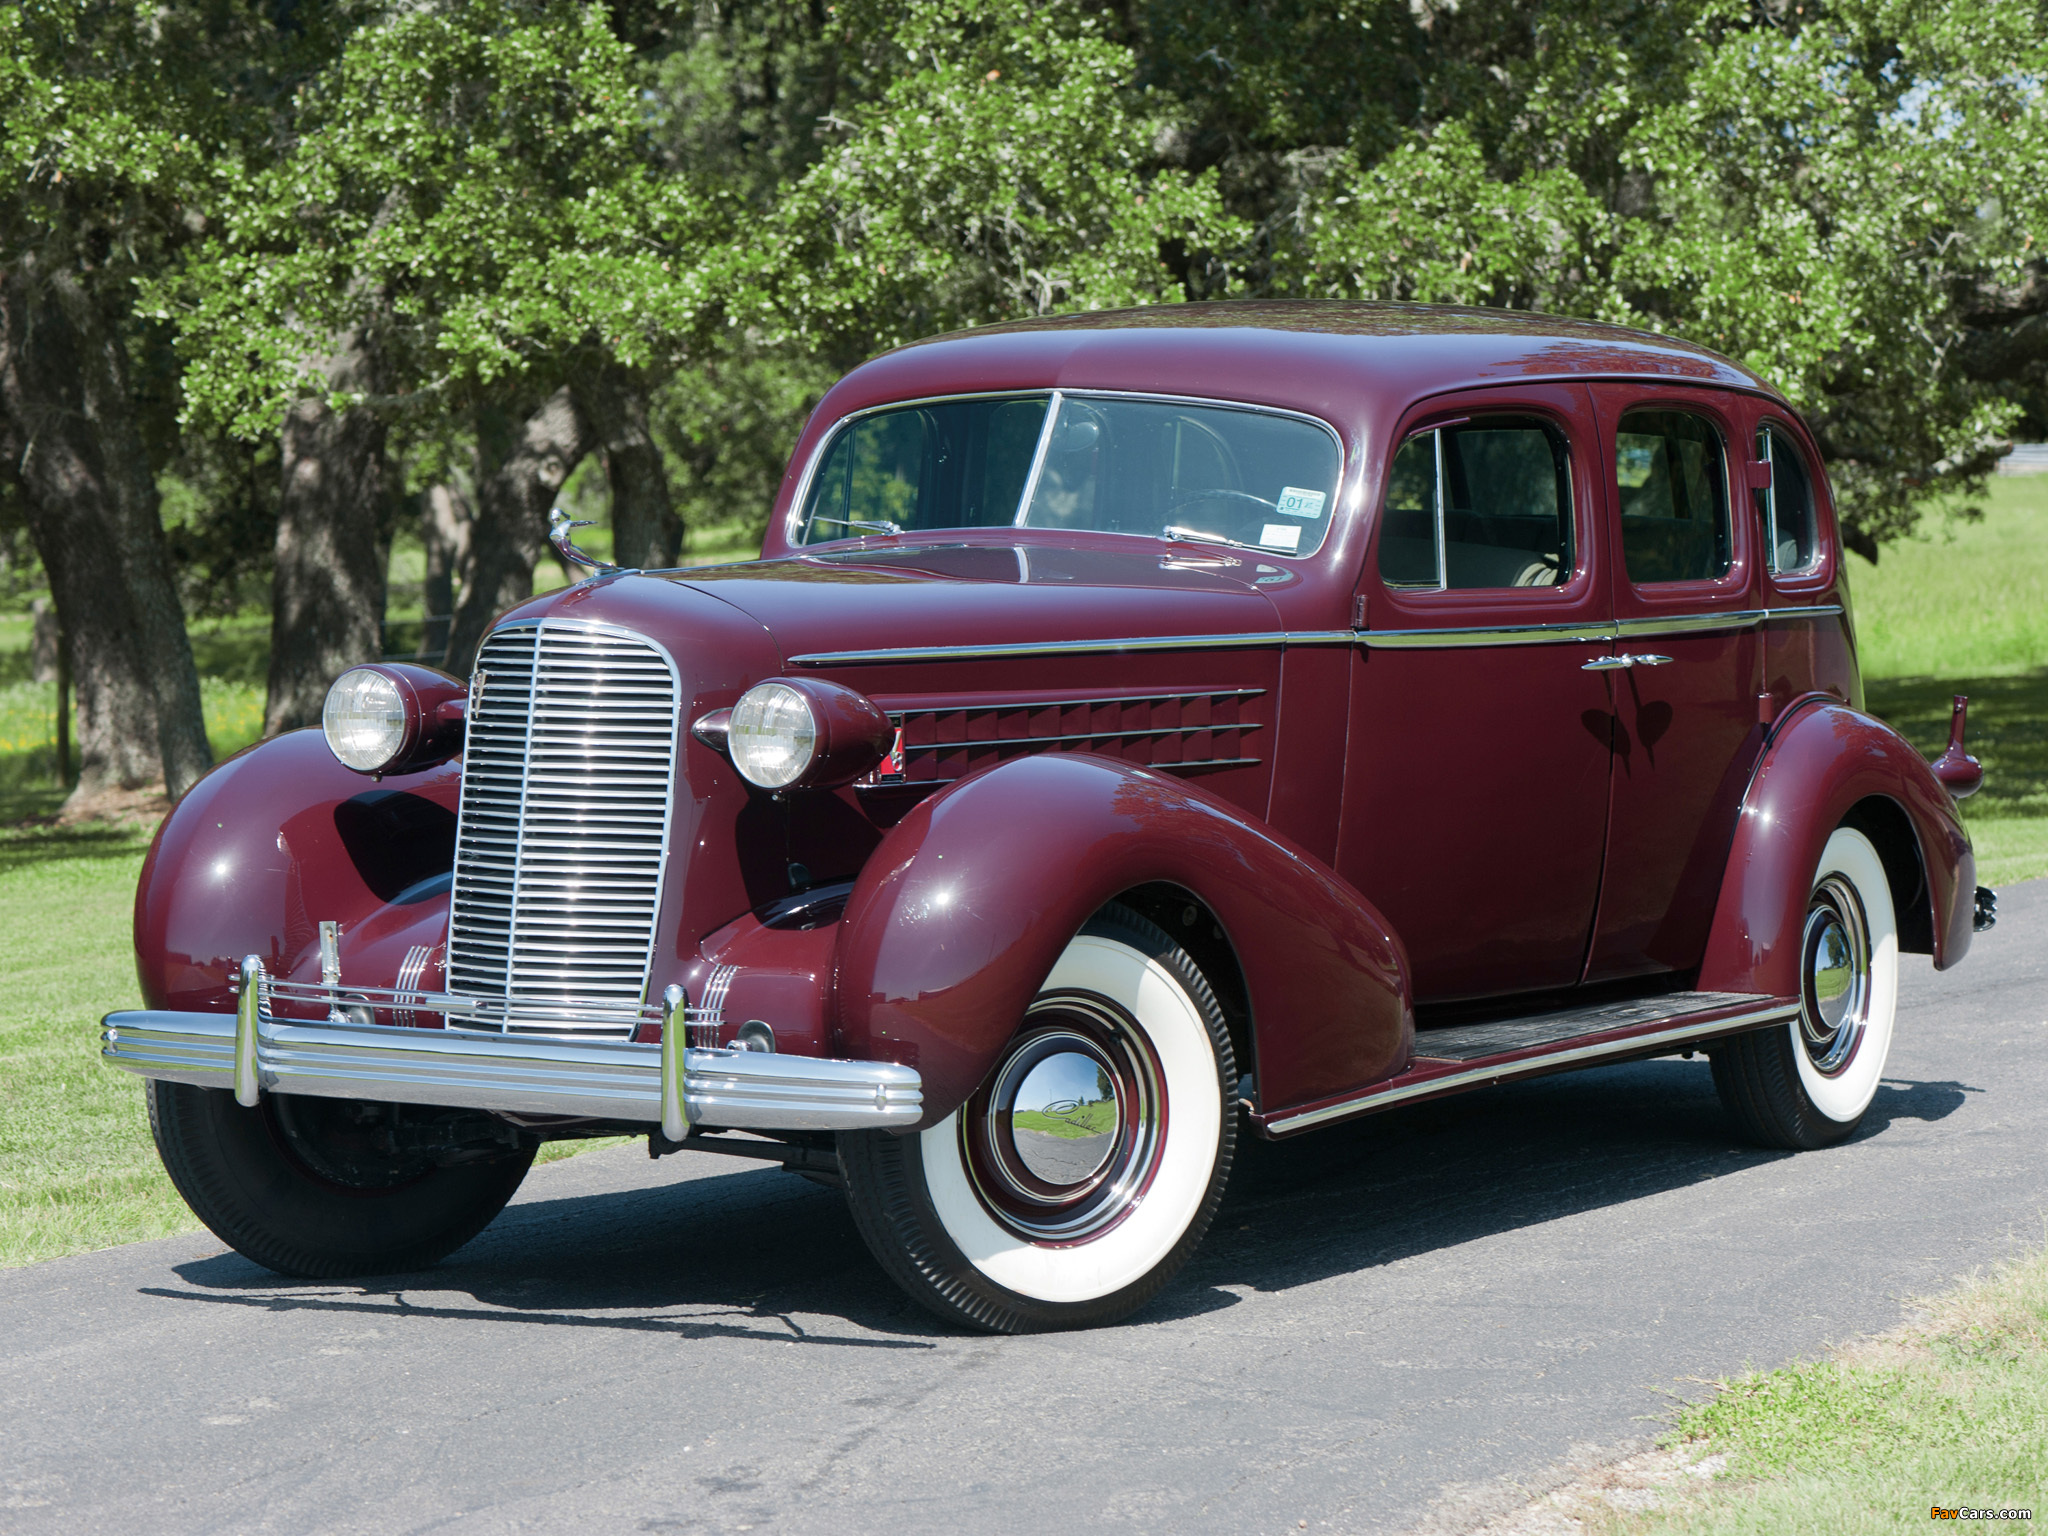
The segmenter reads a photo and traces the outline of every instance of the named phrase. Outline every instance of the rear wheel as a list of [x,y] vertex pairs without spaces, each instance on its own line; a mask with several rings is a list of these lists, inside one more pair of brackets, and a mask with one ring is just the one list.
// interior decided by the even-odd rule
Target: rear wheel
[[147,1085],[151,1130],[166,1169],[179,1192],[209,1229],[244,1256],[281,1274],[320,1279],[415,1270],[433,1264],[471,1239],[491,1221],[516,1191],[533,1159],[533,1147],[462,1147],[444,1138],[431,1151],[417,1150],[430,1139],[417,1133],[422,1110],[408,1127],[387,1106],[324,1098],[267,1095],[255,1109],[243,1108],[228,1091],[152,1080]]
[[1801,1013],[1788,1026],[1734,1037],[1711,1052],[1715,1084],[1725,1105],[1752,1139],[1771,1147],[1810,1149],[1841,1142],[1856,1131],[1879,1085],[1892,1039],[1897,998],[1898,944],[1895,913],[1882,862],[1864,833],[1844,826],[1830,837],[1814,877],[1801,940]]
[[968,1103],[938,1125],[907,1137],[875,1132],[841,1135],[840,1154],[855,1222],[883,1267],[920,1302],[947,1320],[994,1332],[1042,1331],[1112,1323],[1141,1307],[1162,1289],[1200,1241],[1221,1199],[1234,1153],[1236,1122],[1229,1090],[1238,1079],[1229,1037],[1213,993],[1192,960],[1159,928],[1127,909],[1112,906],[1089,922],[1064,951],[993,1070]]

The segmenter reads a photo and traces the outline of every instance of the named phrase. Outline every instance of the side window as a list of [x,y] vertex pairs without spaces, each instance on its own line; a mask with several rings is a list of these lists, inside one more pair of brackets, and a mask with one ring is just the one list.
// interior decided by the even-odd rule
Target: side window
[[1770,556],[1770,570],[1781,575],[1807,573],[1818,567],[1821,552],[1812,480],[1799,452],[1787,434],[1770,426],[1759,432],[1758,456],[1772,468],[1771,488],[1756,492]]
[[1616,461],[1625,566],[1630,580],[1637,585],[1720,578],[1731,568],[1731,544],[1724,455],[1718,431],[1705,418],[1683,411],[1647,410],[1625,414],[1616,438]]
[[1575,566],[1569,448],[1561,432],[1534,417],[1484,417],[1416,435],[1400,448],[1391,467],[1378,547],[1382,579],[1388,586],[1440,590],[1550,586],[1566,580]]

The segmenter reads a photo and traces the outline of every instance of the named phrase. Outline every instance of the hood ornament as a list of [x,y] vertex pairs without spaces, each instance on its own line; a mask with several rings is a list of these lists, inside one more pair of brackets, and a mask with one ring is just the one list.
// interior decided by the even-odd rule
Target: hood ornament
[[550,513],[548,538],[552,547],[564,561],[599,571],[613,571],[622,569],[616,565],[596,558],[576,548],[571,540],[572,530],[595,525],[590,520],[573,520],[568,512],[557,505]]

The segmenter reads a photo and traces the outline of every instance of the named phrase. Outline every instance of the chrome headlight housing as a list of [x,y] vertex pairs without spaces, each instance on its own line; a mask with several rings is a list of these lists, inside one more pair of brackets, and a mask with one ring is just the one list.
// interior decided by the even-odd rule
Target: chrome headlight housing
[[888,751],[895,731],[890,718],[867,697],[843,685],[816,679],[786,678],[762,682],[747,690],[732,708],[711,711],[694,723],[691,734],[713,750],[724,752],[748,783],[772,791],[831,788],[853,782],[874,768]]
[[323,710],[323,729],[331,750],[344,765],[361,773],[380,772],[396,760],[406,748],[410,722],[406,699],[395,679],[369,667],[354,667],[342,673],[329,688]]
[[804,693],[784,682],[766,682],[749,689],[732,709],[726,744],[733,764],[750,783],[771,790],[787,788],[801,779],[810,767],[818,745],[818,721]]
[[343,765],[362,774],[410,773],[430,767],[461,751],[466,727],[464,685],[455,678],[431,669],[407,664],[379,663],[348,668],[331,684],[322,711],[323,732],[331,751]]

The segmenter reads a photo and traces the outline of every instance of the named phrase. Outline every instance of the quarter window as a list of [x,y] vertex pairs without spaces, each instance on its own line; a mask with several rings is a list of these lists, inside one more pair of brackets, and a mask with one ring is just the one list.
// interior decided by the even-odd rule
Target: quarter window
[[1706,419],[1685,411],[1635,411],[1623,416],[1616,440],[1616,465],[1625,564],[1630,580],[1637,585],[1720,578],[1731,569],[1730,525],[1723,450],[1718,432]]
[[1802,458],[1787,433],[1768,426],[1759,433],[1759,457],[1771,467],[1771,487],[1756,493],[1770,552],[1770,569],[1778,575],[1811,573],[1819,563],[1820,547],[1813,485]]
[[1535,417],[1487,417],[1411,437],[1394,456],[1378,545],[1382,581],[1393,587],[1436,590],[1551,586],[1563,582],[1574,568],[1573,523],[1569,448],[1561,432]]

